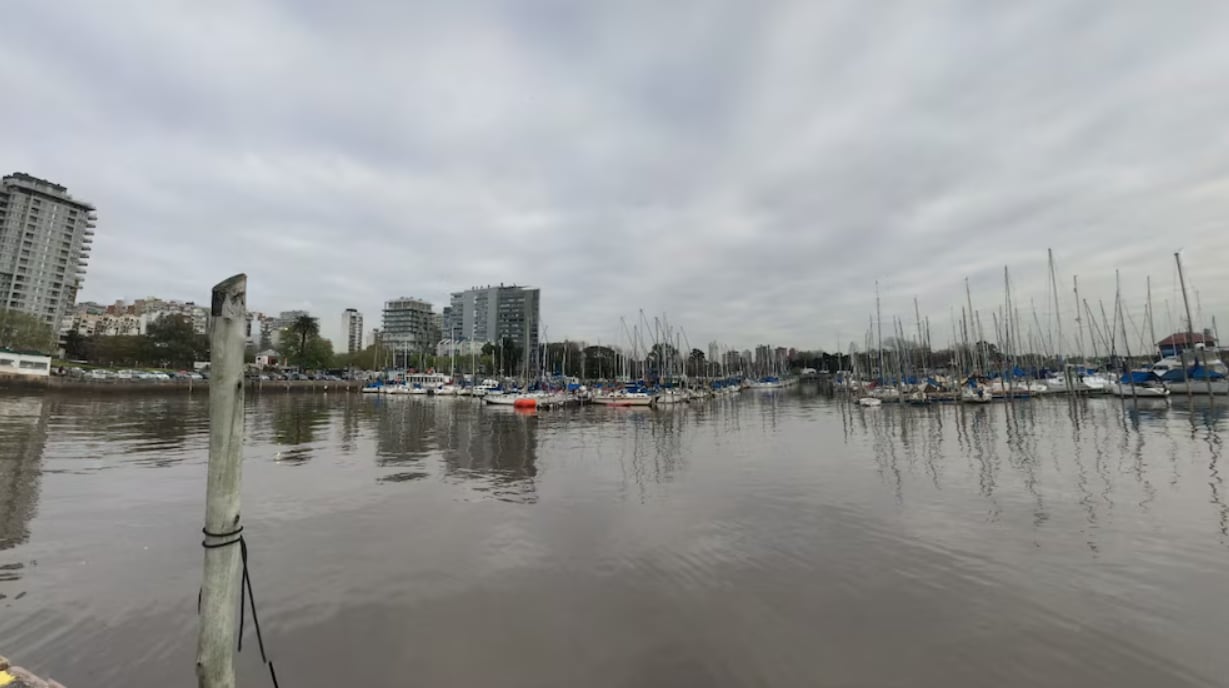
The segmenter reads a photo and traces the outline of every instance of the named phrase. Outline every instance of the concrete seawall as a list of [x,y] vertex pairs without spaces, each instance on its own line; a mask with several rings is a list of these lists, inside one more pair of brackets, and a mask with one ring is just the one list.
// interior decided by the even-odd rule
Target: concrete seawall
[[[138,380],[87,380],[65,377],[33,378],[0,377],[0,391],[37,391],[53,393],[154,394],[208,394],[209,380],[158,381]],[[245,380],[246,392],[250,394],[295,393],[358,393],[365,383],[358,381],[277,381]]]

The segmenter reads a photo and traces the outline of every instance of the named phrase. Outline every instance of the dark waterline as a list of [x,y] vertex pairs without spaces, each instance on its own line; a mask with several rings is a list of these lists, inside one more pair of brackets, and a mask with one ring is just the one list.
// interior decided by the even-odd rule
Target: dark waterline
[[[1229,522],[1221,465],[1224,407],[1126,406],[1115,400],[1040,400],[1009,406],[863,409],[845,406],[804,389],[659,410],[589,408],[528,416],[459,399],[269,394],[249,401],[243,500],[261,621],[284,687],[347,685],[497,686],[1217,686],[1229,675],[1224,629],[1229,628]],[[153,398],[0,396],[0,652],[67,685],[192,686],[207,429],[204,397]],[[241,685],[266,685],[254,645],[238,661]]]

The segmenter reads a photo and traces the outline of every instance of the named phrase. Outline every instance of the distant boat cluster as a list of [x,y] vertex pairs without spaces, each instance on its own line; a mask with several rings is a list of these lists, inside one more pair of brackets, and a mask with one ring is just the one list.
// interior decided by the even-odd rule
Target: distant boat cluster
[[795,386],[800,379],[792,376],[766,376],[756,379],[733,377],[714,379],[682,379],[652,383],[641,381],[584,383],[576,378],[556,378],[519,386],[512,382],[488,378],[480,382],[436,373],[406,375],[396,379],[375,381],[363,388],[362,392],[370,394],[452,397],[469,397],[482,400],[485,404],[529,409],[554,408],[587,404],[622,407],[650,407],[702,402],[710,399],[735,395],[746,390],[779,390]]
[[898,402],[918,405],[941,402],[990,403],[996,400],[1012,400],[1062,394],[1086,396],[1109,395],[1125,398],[1166,399],[1172,394],[1189,395],[1229,395],[1229,370],[1219,356],[1198,352],[1187,352],[1182,355],[1166,357],[1150,366],[1129,371],[1120,375],[1079,365],[1069,365],[1060,371],[1027,371],[1019,368],[987,376],[973,375],[958,377],[941,374],[928,375],[924,378],[909,377],[898,380],[863,380],[851,375],[837,376],[838,389],[855,396],[863,406],[876,406],[886,402]]
[[[1223,362],[1213,334],[1216,326],[1196,333],[1188,299],[1180,256],[1174,255],[1188,329],[1155,341],[1150,278],[1146,282],[1147,294],[1143,327],[1137,326],[1124,306],[1120,287],[1115,296],[1112,320],[1100,303],[1100,323],[1086,299],[1080,298],[1078,280],[1073,278],[1077,356],[1071,356],[1062,335],[1063,319],[1052,251],[1047,259],[1054,316],[1049,328],[1043,327],[1034,307],[1032,327],[1027,326],[1012,296],[1011,281],[1004,267],[1004,302],[991,313],[989,336],[979,311],[974,308],[967,278],[965,282],[966,304],[962,304],[958,319],[953,312],[951,348],[942,352],[932,351],[929,319],[923,319],[914,300],[917,339],[907,339],[901,320],[893,319],[894,342],[885,348],[877,282],[876,310],[866,335],[866,352],[860,355],[851,346],[850,357],[853,371],[839,375],[835,387],[851,395],[860,405],[874,407],[889,401],[919,405],[941,402],[983,404],[1001,400],[1027,399],[1045,395],[1107,395],[1135,399],[1166,399],[1173,395],[1229,396],[1229,370]],[[1134,350],[1152,352],[1141,356],[1131,353],[1131,340],[1156,342]],[[1092,350],[1092,356],[1084,355],[1086,341]]]

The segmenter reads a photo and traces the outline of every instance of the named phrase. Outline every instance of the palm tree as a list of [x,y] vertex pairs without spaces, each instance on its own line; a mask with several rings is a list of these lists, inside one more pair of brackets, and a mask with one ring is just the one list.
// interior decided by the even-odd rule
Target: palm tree
[[291,332],[297,334],[300,340],[299,353],[301,365],[306,356],[306,344],[309,339],[318,336],[319,332],[319,327],[317,319],[307,315],[302,315],[297,318],[289,328]]

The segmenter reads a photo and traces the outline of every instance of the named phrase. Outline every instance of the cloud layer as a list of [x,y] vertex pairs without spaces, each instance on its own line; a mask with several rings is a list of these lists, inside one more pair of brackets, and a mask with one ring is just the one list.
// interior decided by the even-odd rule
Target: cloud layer
[[1143,312],[1145,276],[1151,275],[1159,331],[1181,313],[1172,253],[1180,249],[1205,322],[1227,312],[1229,241],[1229,46],[1223,40],[1229,9],[1224,3],[1031,3],[1013,8],[986,3],[514,2],[399,3],[250,0],[214,4],[9,0],[0,29],[0,167],[51,178],[99,207],[100,223],[82,299],[207,298],[209,286],[235,271],[249,273],[251,307],[267,311],[308,307],[336,337],[342,308],[358,307],[375,326],[383,300],[406,294],[444,305],[449,292],[487,283],[516,282],[540,286],[549,336],[618,341],[621,316],[667,312],[696,346],[713,339],[741,347],[763,342],[829,349],[863,339],[878,280],[886,314],[898,314],[912,329],[914,296],[941,341],[949,336],[948,314],[965,301],[964,277],[984,318],[1003,301],[1003,265],[1010,266],[1014,294],[1026,320],[1051,321],[1046,247],[1055,249],[1065,319],[1074,318],[1070,275],[1078,273],[1086,297],[1112,305],[1116,267],[1135,319]]

